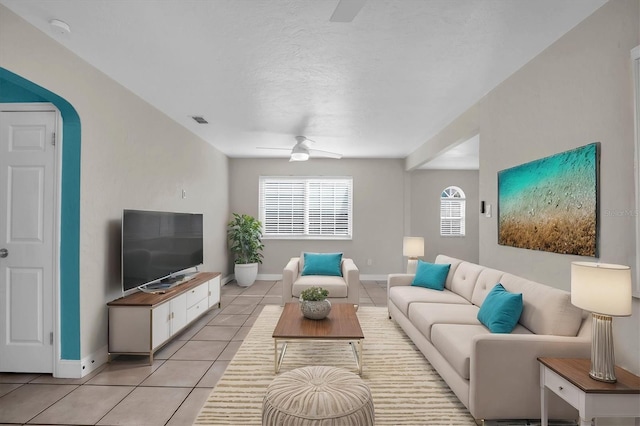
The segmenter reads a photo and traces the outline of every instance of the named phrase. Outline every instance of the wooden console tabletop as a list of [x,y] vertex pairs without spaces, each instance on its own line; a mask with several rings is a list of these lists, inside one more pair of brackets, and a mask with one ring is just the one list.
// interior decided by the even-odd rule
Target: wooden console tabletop
[[189,290],[198,286],[203,283],[212,279],[222,274],[211,272],[199,272],[197,276],[181,284],[177,285],[170,289],[165,290],[165,293],[147,293],[140,291],[132,294],[112,301],[106,304],[108,306],[145,306],[152,307],[172,299]]

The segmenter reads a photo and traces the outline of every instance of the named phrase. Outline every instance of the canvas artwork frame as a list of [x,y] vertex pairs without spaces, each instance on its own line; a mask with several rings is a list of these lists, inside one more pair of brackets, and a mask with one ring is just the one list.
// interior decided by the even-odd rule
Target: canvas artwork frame
[[598,257],[599,227],[599,196],[600,142],[595,142],[580,147],[526,163],[498,172],[498,244],[507,246],[558,253],[594,257]]
[[635,190],[636,208],[635,212],[636,240],[636,249],[635,282],[633,288],[633,293],[634,297],[640,298],[640,45],[631,50],[631,56],[634,79],[634,98],[635,109],[634,113],[635,131]]

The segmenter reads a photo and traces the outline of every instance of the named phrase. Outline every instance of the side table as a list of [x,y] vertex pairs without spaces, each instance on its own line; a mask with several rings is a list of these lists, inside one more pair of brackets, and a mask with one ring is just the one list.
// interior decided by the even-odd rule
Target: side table
[[554,393],[577,409],[579,413],[581,426],[591,426],[593,417],[635,417],[635,425],[640,426],[640,377],[633,374],[619,367],[615,367],[617,383],[608,383],[597,381],[589,377],[590,365],[590,359],[550,358],[538,358],[541,367],[540,374],[541,400],[541,426],[548,426],[548,403],[549,391]]

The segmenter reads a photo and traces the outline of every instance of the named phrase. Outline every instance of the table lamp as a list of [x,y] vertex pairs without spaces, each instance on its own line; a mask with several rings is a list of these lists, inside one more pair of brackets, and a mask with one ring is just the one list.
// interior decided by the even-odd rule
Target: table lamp
[[573,305],[588,311],[592,312],[592,336],[590,377],[596,380],[611,383],[616,383],[614,350],[612,326],[612,316],[630,316],[632,312],[632,297],[631,272],[628,266],[601,263],[585,262],[571,262],[571,301]]
[[424,256],[424,237],[403,237],[403,256],[408,256],[407,270],[407,274],[416,274],[417,262],[419,256]]

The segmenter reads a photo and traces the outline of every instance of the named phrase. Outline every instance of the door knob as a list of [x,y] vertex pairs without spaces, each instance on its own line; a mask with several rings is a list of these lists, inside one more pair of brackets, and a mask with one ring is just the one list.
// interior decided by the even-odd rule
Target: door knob
[[4,258],[8,257],[9,252],[8,251],[6,248],[2,248],[1,250],[0,248],[0,258]]

